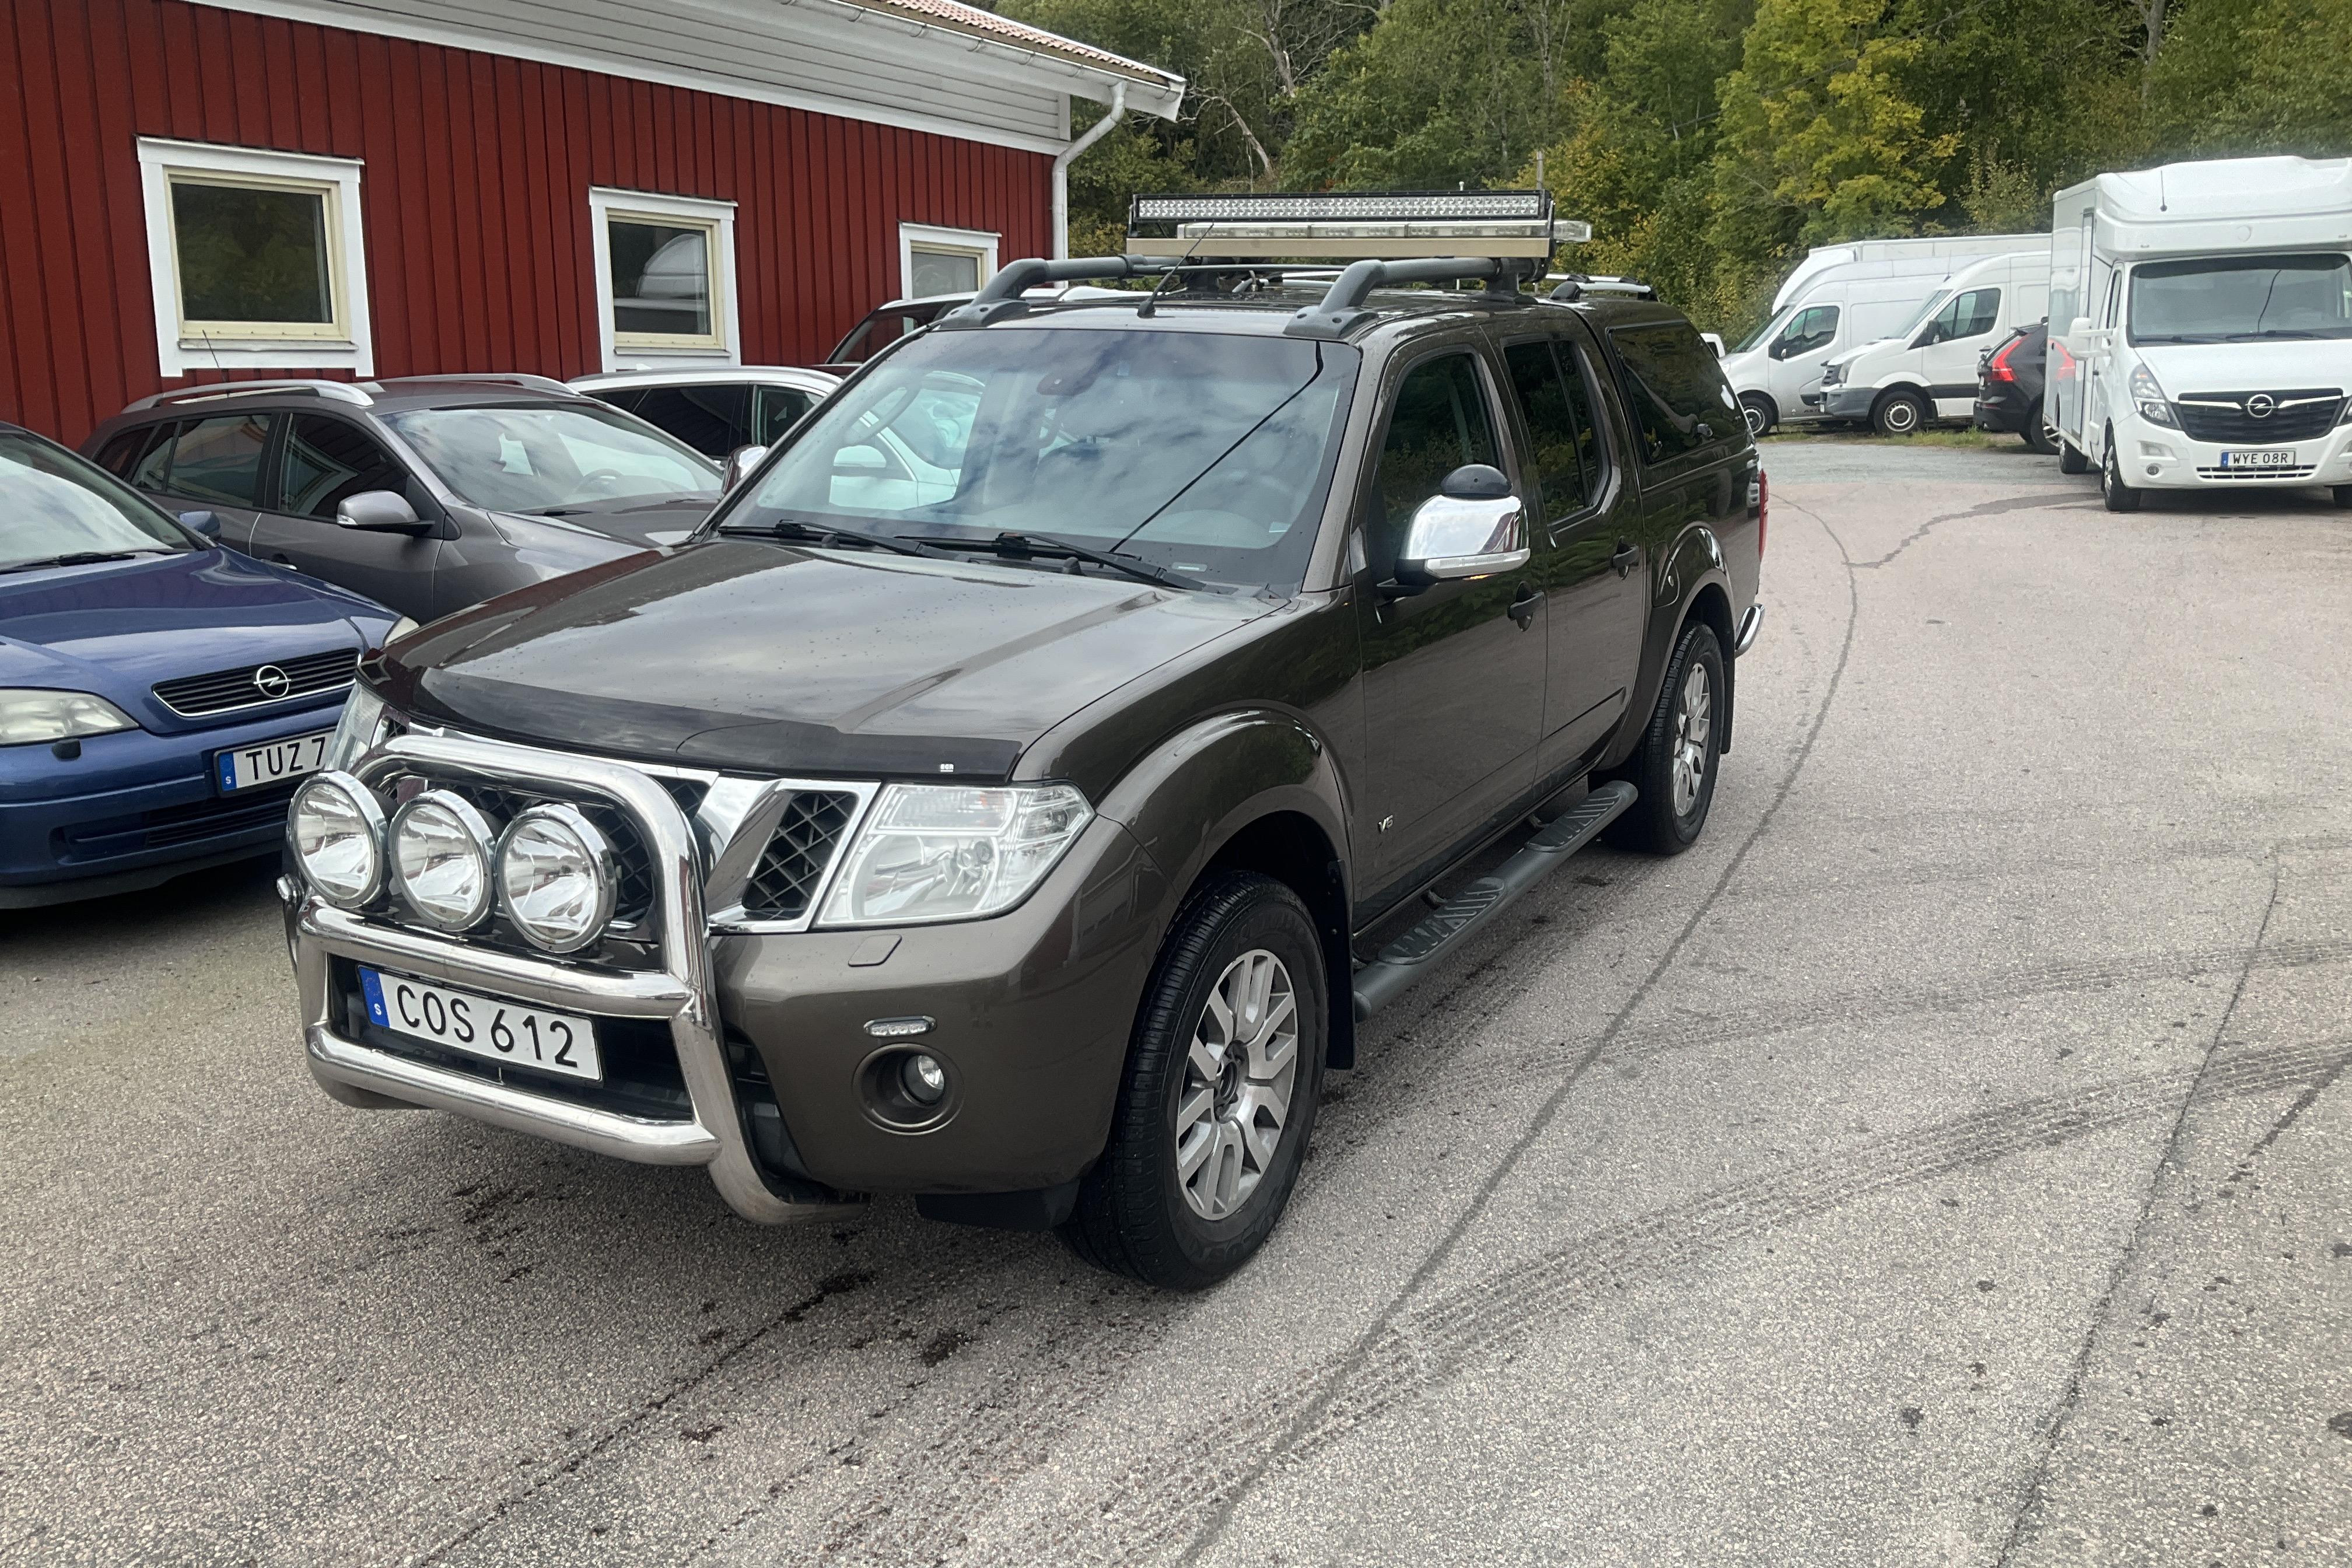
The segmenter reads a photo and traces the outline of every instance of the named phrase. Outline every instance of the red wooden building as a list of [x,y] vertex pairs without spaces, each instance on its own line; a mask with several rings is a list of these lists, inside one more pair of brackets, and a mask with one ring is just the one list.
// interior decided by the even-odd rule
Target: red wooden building
[[184,382],[289,373],[356,377],[499,369],[558,375],[648,363],[815,362],[863,312],[888,298],[967,287],[1003,259],[1054,252],[1062,224],[1072,95],[1171,116],[1183,84],[1163,71],[945,0],[0,0],[0,416],[73,443],[133,398]]

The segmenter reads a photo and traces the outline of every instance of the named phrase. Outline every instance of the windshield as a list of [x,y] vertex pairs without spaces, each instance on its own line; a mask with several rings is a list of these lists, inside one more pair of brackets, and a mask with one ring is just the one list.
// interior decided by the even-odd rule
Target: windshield
[[531,405],[415,410],[386,416],[387,422],[455,492],[472,504],[494,510],[542,513],[588,510],[648,498],[716,497],[721,487],[718,468],[692,449],[630,416],[594,405]]
[[1906,337],[1938,310],[1951,297],[1952,291],[1948,289],[1939,289],[1933,293],[1905,323],[1889,336]]
[[2130,274],[2127,333],[2134,344],[2352,338],[2352,259],[2339,253],[2258,257],[2212,258],[2141,265]]
[[199,547],[185,531],[101,469],[54,447],[26,436],[0,432],[0,571],[67,555],[184,551]]
[[790,522],[930,538],[1024,532],[1055,536],[1216,582],[1249,585],[1295,584],[1302,576],[1360,355],[1351,348],[1295,340],[1156,331],[1013,329],[925,334],[853,382],[798,429],[754,493],[724,514],[728,527]]
[[1797,307],[1792,306],[1776,313],[1761,326],[1738,344],[1732,352],[1738,353],[1752,352],[1769,341],[1779,332],[1793,314]]

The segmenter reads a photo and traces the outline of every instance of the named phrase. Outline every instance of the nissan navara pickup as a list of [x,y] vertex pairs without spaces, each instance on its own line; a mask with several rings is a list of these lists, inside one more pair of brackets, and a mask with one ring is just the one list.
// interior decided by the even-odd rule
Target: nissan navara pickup
[[[934,1219],[1058,1231],[1084,1259],[1169,1289],[1207,1286],[1251,1257],[1286,1205],[1328,1071],[1353,1066],[1359,1022],[1439,965],[1463,936],[1593,838],[1673,855],[1699,837],[1734,728],[1737,662],[1757,632],[1767,492],[1755,447],[1715,356],[1677,310],[1621,291],[1526,292],[1553,247],[1549,197],[1487,192],[1440,198],[1138,198],[1128,256],[1008,265],[970,303],[877,356],[761,459],[690,541],[504,595],[396,639],[364,661],[330,759],[294,803],[284,893],[311,1072],[347,1106],[436,1108],[631,1161],[708,1166],[727,1204],[756,1222],[833,1217],[873,1194],[908,1194]],[[1126,294],[1046,305],[1022,297],[1039,283],[1121,280]],[[1265,256],[1359,258],[1301,277]]]

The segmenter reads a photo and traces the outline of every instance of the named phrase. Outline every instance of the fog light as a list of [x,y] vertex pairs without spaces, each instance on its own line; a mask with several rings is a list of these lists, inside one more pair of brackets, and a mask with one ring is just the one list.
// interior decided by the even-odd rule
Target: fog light
[[553,954],[573,952],[594,941],[610,922],[616,898],[618,864],[606,838],[583,814],[572,805],[558,804],[535,806],[518,816],[507,830],[497,852],[498,898],[508,917],[531,943]]
[[932,1055],[918,1053],[907,1058],[900,1072],[901,1086],[910,1100],[926,1107],[938,1104],[944,1096],[948,1079],[943,1067]]
[[471,929],[488,915],[492,902],[491,847],[496,833],[479,811],[464,798],[446,789],[430,789],[407,801],[394,814],[390,826],[392,879],[411,909],[431,925],[451,932]]
[[2152,478],[2158,476],[2160,472],[2160,465],[2155,464],[2149,464],[2147,468],[2146,472],[2147,476]]
[[315,775],[299,789],[289,816],[289,832],[297,862],[311,888],[329,902],[344,910],[358,910],[373,900],[382,889],[385,869],[382,843],[384,823],[381,808],[366,787],[346,773],[331,772]]

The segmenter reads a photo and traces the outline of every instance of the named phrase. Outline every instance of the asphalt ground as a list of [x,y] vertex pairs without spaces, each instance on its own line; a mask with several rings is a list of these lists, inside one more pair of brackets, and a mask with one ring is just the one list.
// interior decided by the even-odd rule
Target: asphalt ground
[[267,869],[195,878],[158,895],[0,919],[0,1561],[11,1563],[782,1563],[2339,1564],[2352,1560],[2352,518],[2314,495],[2105,514],[2089,484],[2021,453],[1775,440],[1764,636],[1740,668],[1738,735],[1702,845],[1675,860],[1584,855],[1370,1029],[1358,1070],[1337,1077],[1291,1213],[1252,1268],[1204,1296],[1166,1297],[1085,1270],[1047,1239],[928,1226],[893,1201],[854,1225],[769,1232],[733,1220],[698,1173],[614,1164],[445,1116],[347,1111],[307,1079]]

